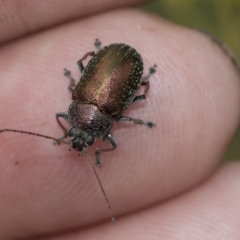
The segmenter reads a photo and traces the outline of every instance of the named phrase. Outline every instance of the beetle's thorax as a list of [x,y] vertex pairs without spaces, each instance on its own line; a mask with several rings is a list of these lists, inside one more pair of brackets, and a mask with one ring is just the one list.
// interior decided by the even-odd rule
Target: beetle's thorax
[[69,118],[69,122],[71,126],[72,127],[80,130],[95,138],[102,138],[107,135],[112,127],[113,123],[113,120],[99,111],[97,107],[91,104],[79,104],[75,102],[72,102],[69,107],[68,112]]

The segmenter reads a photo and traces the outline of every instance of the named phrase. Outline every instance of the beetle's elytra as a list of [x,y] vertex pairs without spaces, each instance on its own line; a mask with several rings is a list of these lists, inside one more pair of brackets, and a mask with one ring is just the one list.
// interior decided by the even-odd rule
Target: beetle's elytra
[[[86,148],[94,143],[95,139],[99,138],[109,143],[111,147],[104,149],[95,149],[96,165],[101,166],[100,154],[103,152],[108,152],[113,150],[118,146],[110,133],[114,121],[131,121],[138,124],[144,125],[150,128],[156,125],[151,122],[146,122],[140,119],[135,119],[123,115],[126,109],[132,104],[144,100],[149,89],[149,78],[155,71],[156,66],[151,67],[147,76],[142,78],[143,68],[143,62],[139,53],[133,48],[125,44],[111,44],[105,47],[101,48],[101,43],[96,39],[95,44],[97,52],[88,52],[78,61],[78,65],[81,75],[79,82],[76,84],[75,80],[71,75],[70,71],[64,69],[64,74],[69,78],[70,82],[68,86],[68,90],[72,95],[72,101],[67,112],[61,112],[56,114],[57,121],[65,134],[60,138],[55,138],[40,134],[24,131],[12,129],[6,129],[0,130],[0,132],[19,132],[55,140],[59,144],[63,143],[70,144],[72,148],[78,151],[79,153],[86,152]],[[66,129],[59,120],[61,117],[70,124],[70,128]],[[138,96],[136,94],[142,84],[145,88],[143,94]],[[82,62],[89,56],[92,56],[85,69]],[[107,198],[97,175],[98,180],[103,192],[110,211],[111,211]],[[112,212],[112,219],[114,219]]]
[[112,119],[116,119],[120,117],[132,102],[136,92],[140,87],[143,68],[143,63],[140,55],[136,51],[136,50],[124,44],[111,44],[101,49],[97,54],[93,56],[89,63],[86,67],[80,81],[74,90],[72,97],[75,102],[79,104],[90,104],[96,106],[100,112]]

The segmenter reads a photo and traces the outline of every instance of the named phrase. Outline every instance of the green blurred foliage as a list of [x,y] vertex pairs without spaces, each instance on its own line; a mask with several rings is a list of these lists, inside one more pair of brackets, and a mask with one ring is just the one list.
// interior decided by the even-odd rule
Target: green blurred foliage
[[[140,8],[157,14],[169,20],[188,27],[196,28],[212,33],[227,44],[240,59],[240,0],[157,0],[145,5]],[[240,127],[232,141],[224,158],[225,160],[230,159],[240,159]]]

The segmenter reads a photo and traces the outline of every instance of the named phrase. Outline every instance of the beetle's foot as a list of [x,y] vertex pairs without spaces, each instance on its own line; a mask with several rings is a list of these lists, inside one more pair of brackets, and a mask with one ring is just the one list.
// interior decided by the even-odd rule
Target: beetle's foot
[[95,164],[99,167],[103,166],[102,165],[102,162],[99,155],[96,155],[96,159]]
[[64,137],[60,137],[62,138],[55,139],[57,140],[52,143],[55,145],[60,145],[63,141]]
[[133,122],[138,124],[148,126],[146,127],[152,128],[156,126],[157,125],[152,122],[146,122],[140,119],[132,119]]
[[156,71],[157,65],[155,65],[149,69],[149,75],[151,75],[155,73]]
[[101,47],[101,42],[98,40],[100,39],[96,39],[94,44],[97,50],[99,51]]
[[152,122],[146,122],[145,125],[150,128],[152,128],[156,126],[156,124]]

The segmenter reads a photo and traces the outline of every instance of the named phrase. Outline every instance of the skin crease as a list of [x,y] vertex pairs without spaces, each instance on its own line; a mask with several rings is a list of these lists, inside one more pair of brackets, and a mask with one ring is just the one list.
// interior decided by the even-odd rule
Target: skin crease
[[105,0],[97,1],[71,0],[71,2],[63,0],[43,1],[15,0],[0,0],[0,7],[1,5],[0,14],[0,31],[1,33],[0,38],[0,42],[5,42],[17,38],[22,37],[28,34],[50,27],[65,23],[69,21],[89,16],[100,12],[117,8],[122,7],[130,6],[146,2],[146,0],[123,0],[119,1]]
[[[72,99],[67,91],[68,81],[63,75],[63,67],[70,69],[74,77],[78,79],[79,74],[76,63],[86,52],[94,50],[93,42],[97,36],[104,46],[114,42],[124,42],[136,48],[143,58],[146,73],[150,66],[157,64],[157,72],[150,80],[150,90],[145,101],[130,107],[124,115],[153,121],[158,125],[153,129],[128,123],[117,123],[111,131],[119,147],[114,152],[102,154],[103,166],[98,172],[117,219],[117,225],[112,228],[105,203],[95,177],[84,156],[78,157],[76,152],[68,152],[68,146],[53,146],[52,141],[30,136],[11,133],[0,134],[1,155],[0,160],[0,239],[34,239],[38,236],[46,236],[40,239],[197,239],[238,239],[240,216],[239,202],[240,198],[240,168],[239,163],[220,164],[221,159],[238,125],[240,105],[240,91],[239,76],[229,59],[219,47],[199,32],[180,27],[155,16],[132,9],[125,9],[105,13],[68,23],[1,46],[0,51],[0,64],[1,84],[0,93],[1,115],[0,128],[13,128],[32,131],[57,137],[61,136],[62,132],[55,119],[55,113],[66,111]],[[105,144],[98,142],[88,152],[94,162],[94,149]]]

